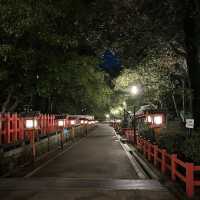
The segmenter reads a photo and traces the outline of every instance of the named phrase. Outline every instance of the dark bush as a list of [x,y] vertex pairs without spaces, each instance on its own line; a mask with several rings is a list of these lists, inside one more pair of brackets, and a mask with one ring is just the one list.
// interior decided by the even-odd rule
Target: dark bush
[[193,161],[195,164],[200,165],[200,136],[199,134],[195,134],[191,137],[186,138],[183,144],[180,149],[181,151],[186,157],[188,161]]
[[155,141],[155,134],[153,130],[154,129],[144,129],[140,131],[140,136],[141,136],[146,139],[151,141],[153,144]]
[[174,134],[164,133],[166,134],[161,134],[157,139],[157,141],[158,145],[162,148],[166,148],[169,153],[180,153],[182,149],[183,148],[181,148],[184,143],[184,142],[186,138],[187,137],[183,134],[179,133]]

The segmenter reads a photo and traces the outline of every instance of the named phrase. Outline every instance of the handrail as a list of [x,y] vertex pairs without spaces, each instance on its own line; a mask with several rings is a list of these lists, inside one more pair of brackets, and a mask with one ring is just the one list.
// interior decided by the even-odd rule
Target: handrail
[[[194,193],[195,186],[200,186],[200,180],[196,180],[194,172],[199,171],[200,173],[200,166],[196,166],[192,163],[188,163],[178,159],[176,154],[169,154],[166,149],[162,149],[157,146],[157,145],[153,144],[140,136],[137,136],[137,141],[136,148],[142,151],[145,157],[147,157],[150,162],[151,160],[156,167],[158,163],[160,163],[159,167],[162,172],[165,173],[166,171],[167,170],[171,172],[171,178],[174,182],[175,181],[177,177],[183,181],[185,183],[186,187],[186,193],[188,197],[193,197]],[[185,169],[185,174],[182,174],[178,168],[178,166],[180,166]],[[130,135],[129,135],[127,139],[131,141],[135,138]]]

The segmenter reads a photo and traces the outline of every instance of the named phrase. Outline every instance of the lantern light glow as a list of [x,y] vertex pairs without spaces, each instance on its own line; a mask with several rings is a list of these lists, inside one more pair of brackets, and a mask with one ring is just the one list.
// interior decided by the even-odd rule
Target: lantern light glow
[[64,120],[60,120],[59,119],[58,124],[59,127],[63,127],[64,125]]
[[147,117],[147,122],[150,123],[152,123],[152,117],[150,116]]
[[38,121],[35,119],[26,119],[25,123],[25,127],[28,129],[31,129],[39,127],[38,126]]
[[161,125],[163,122],[162,116],[160,115],[156,116],[154,116],[154,124],[159,125]]
[[26,120],[26,128],[30,128],[29,129],[33,128],[33,123],[34,125],[33,120]]
[[75,125],[75,120],[71,120],[70,123],[71,125]]

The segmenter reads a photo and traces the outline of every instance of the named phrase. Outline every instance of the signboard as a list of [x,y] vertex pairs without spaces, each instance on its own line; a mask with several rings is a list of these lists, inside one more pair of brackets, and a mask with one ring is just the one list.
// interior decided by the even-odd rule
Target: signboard
[[193,129],[194,127],[194,119],[186,119],[186,128],[188,128]]

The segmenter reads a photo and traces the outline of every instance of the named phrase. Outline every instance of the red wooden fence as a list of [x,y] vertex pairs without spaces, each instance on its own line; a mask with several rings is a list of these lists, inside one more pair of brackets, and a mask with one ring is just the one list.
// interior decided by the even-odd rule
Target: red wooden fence
[[[144,156],[150,161],[155,165],[153,166],[159,167],[162,173],[170,172],[172,181],[175,181],[177,177],[178,178],[185,183],[186,187],[186,193],[188,197],[192,197],[194,195],[194,191],[196,186],[200,186],[200,179],[195,178],[195,172],[200,172],[200,166],[196,166],[192,163],[184,162],[182,160],[178,159],[176,154],[168,154],[166,150],[167,149],[161,149],[156,145],[153,144],[145,139],[141,137],[137,136],[137,146],[136,144],[137,149],[143,152]],[[125,134],[127,139],[132,143],[134,144],[134,141],[133,132],[130,128],[129,130],[125,130]],[[180,170],[181,167],[184,170]]]
[[17,114],[12,114],[6,113],[8,114],[0,114],[1,125],[0,130],[1,143],[15,143],[18,141],[22,141],[24,138],[24,128],[23,119]]
[[[3,144],[14,144],[19,142],[23,142],[24,140],[29,138],[29,133],[25,129],[25,121],[26,117],[23,117],[18,114],[12,114],[8,113],[2,114],[0,112],[0,145]],[[58,119],[56,119],[55,115],[43,114],[38,114],[38,115],[34,117],[38,120],[38,128],[35,134],[46,135],[53,132],[61,130],[61,129],[58,125]],[[76,118],[75,124],[73,125],[69,124],[69,120],[67,116],[64,118],[65,122],[65,127],[68,128],[80,124],[79,120],[74,115],[74,118]],[[87,115],[84,119],[89,120],[87,119],[92,116],[88,116]],[[84,114],[79,117],[84,117]]]

